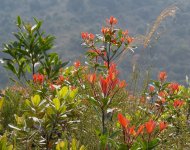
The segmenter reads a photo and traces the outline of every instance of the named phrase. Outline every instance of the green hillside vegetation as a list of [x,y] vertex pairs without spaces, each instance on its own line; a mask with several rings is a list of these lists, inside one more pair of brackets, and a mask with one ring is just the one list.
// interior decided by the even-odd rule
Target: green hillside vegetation
[[[59,53],[63,61],[81,59],[81,55],[85,53],[81,46],[80,34],[82,31],[86,31],[94,33],[98,33],[104,22],[102,21],[109,16],[113,15],[117,17],[119,21],[119,26],[122,28],[128,28],[130,33],[135,36],[139,34],[145,34],[148,32],[157,16],[159,15],[162,10],[170,5],[175,4],[179,8],[175,17],[168,18],[167,20],[162,22],[158,32],[153,39],[149,47],[145,49],[142,47],[137,48],[134,54],[130,52],[131,57],[125,57],[120,65],[126,70],[121,75],[125,80],[130,72],[131,73],[133,63],[135,59],[139,67],[144,73],[144,70],[151,70],[152,76],[155,79],[157,70],[167,70],[171,80],[177,80],[184,84],[185,75],[189,75],[190,69],[189,65],[190,65],[189,57],[190,53],[189,46],[190,46],[189,41],[190,30],[188,26],[190,22],[190,2],[186,0],[179,1],[171,0],[162,0],[156,1],[148,0],[144,1],[134,0],[95,0],[97,1],[88,0],[21,0],[17,1],[11,0],[0,0],[0,13],[1,17],[0,24],[0,43],[1,45],[14,38],[11,33],[16,31],[15,25],[15,19],[18,15],[23,17],[24,20],[31,22],[34,16],[44,21],[45,23],[43,29],[56,37],[55,46],[52,50]],[[0,82],[0,86],[3,87],[9,83],[8,78],[12,74],[5,72],[4,68],[0,65],[0,70],[1,77]],[[5,56],[1,52],[0,57]],[[134,59],[129,59],[134,57]]]
[[[179,81],[171,81],[169,74],[163,70],[158,72],[155,79],[151,77],[151,70],[148,70],[150,65],[154,68],[153,64],[147,62],[151,62],[151,57],[155,57],[153,52],[148,57],[146,48],[150,43],[153,44],[150,40],[161,21],[176,14],[177,7],[171,6],[161,12],[152,26],[146,36],[141,35],[135,36],[126,28],[122,29],[119,24],[120,22],[114,15],[106,18],[96,35],[88,31],[81,32],[80,37],[81,45],[84,54],[80,57],[73,59],[73,62],[66,61],[62,61],[58,53],[52,50],[55,38],[44,30],[43,26],[47,26],[40,19],[34,18],[29,22],[18,16],[15,22],[16,31],[12,33],[14,40],[6,42],[3,46],[4,62],[4,66],[9,74],[12,73],[13,79],[12,85],[0,90],[0,150],[21,150],[25,149],[30,150],[141,150],[190,149],[190,81],[186,77],[186,84],[180,84]],[[127,80],[121,78],[127,73]],[[137,44],[140,49],[135,49]],[[182,57],[178,54],[175,58]]]

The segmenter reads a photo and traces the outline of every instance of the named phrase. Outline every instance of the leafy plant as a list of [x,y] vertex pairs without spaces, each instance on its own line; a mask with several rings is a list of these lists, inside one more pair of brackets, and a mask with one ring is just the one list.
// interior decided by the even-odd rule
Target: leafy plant
[[23,77],[27,82],[27,72],[32,72],[33,75],[40,70],[35,69],[37,65],[40,65],[40,69],[43,73],[47,75],[48,79],[51,78],[55,77],[58,73],[59,69],[67,64],[67,62],[63,63],[62,63],[57,54],[53,53],[48,53],[48,52],[53,46],[54,41],[55,37],[51,35],[46,35],[45,32],[41,31],[42,23],[42,21],[40,21],[35,18],[34,17],[35,24],[32,25],[31,23],[26,23],[18,16],[17,20],[17,24],[18,32],[14,33],[13,34],[16,39],[16,40],[7,44],[4,44],[3,52],[7,54],[8,54],[9,58],[3,58],[4,61],[6,61],[5,68],[6,68],[11,71],[14,75],[16,75],[19,80]]

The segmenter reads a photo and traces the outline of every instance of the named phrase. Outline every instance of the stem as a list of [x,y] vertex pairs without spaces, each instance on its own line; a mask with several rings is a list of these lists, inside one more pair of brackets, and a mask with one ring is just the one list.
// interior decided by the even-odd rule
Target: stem
[[187,116],[186,116],[188,127],[189,125],[189,123],[190,119],[189,121],[190,111],[190,102],[188,102],[188,109]]
[[[111,60],[113,58],[114,61],[118,57],[125,51],[125,48],[122,49],[117,55],[114,57],[114,56],[116,53],[111,57]],[[113,57],[114,57],[114,58]]]
[[105,112],[103,108],[102,109],[102,132],[104,135],[105,131]]
[[34,62],[32,62],[32,70],[33,76],[35,73],[35,71]]
[[[47,136],[46,141],[46,149],[49,150],[50,150],[51,147],[49,147],[49,144],[52,138],[54,130],[57,124],[58,119],[57,121],[58,118],[58,114],[57,114],[54,122],[52,128],[50,132],[50,134],[51,135]],[[48,132],[49,132],[49,131],[48,130]]]

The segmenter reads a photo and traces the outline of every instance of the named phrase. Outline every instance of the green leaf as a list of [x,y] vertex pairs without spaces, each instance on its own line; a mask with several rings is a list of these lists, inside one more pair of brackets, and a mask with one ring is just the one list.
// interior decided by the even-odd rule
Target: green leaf
[[155,148],[159,143],[159,139],[157,138],[155,139],[154,139],[150,142],[148,144],[148,150],[151,150]]
[[119,40],[122,36],[122,30],[120,28],[118,31],[118,34]]
[[64,86],[58,93],[58,94],[60,98],[64,98],[68,93],[69,90],[67,86]]
[[64,141],[60,141],[56,146],[56,150],[68,150],[68,143]]
[[47,115],[51,115],[55,113],[54,112],[52,108],[50,107],[49,106],[46,110]]
[[66,112],[66,108],[67,108],[65,105],[61,107],[60,111],[61,113],[65,113]]
[[54,105],[56,110],[59,110],[60,106],[60,100],[58,98],[54,98],[53,101]]
[[3,106],[4,100],[4,98],[1,98],[0,101],[0,111],[1,111]]
[[13,150],[13,145],[9,145],[7,148],[7,150]]
[[6,150],[7,138],[6,132],[4,135],[0,137],[0,149],[5,150]]
[[31,100],[34,106],[38,106],[41,100],[39,95],[35,95],[35,96],[31,98]]
[[76,139],[72,139],[72,150],[77,150],[77,143]]
[[88,99],[90,103],[96,106],[99,106],[99,101],[98,101],[93,97],[89,97]]
[[15,115],[15,119],[18,125],[22,125],[24,122],[24,116],[20,117],[15,114],[14,117]]
[[6,68],[10,70],[16,75],[17,75],[17,72],[14,66],[9,62],[7,62],[7,66],[5,66]]
[[73,90],[69,93],[69,97],[73,99],[74,97],[75,99],[75,97],[78,92],[78,88],[77,88]]
[[119,149],[117,150],[129,150],[128,146],[124,144],[120,144],[119,147]]
[[25,103],[28,107],[29,106],[31,105],[31,102],[27,99],[26,98]]
[[82,145],[79,150],[85,150],[86,149],[84,145]]
[[19,15],[17,18],[17,23],[19,24],[17,24],[20,28],[22,21],[20,17]]
[[143,149],[149,150],[153,150],[159,143],[159,139],[157,138],[155,139],[153,139],[153,140],[149,142],[145,141],[143,142],[142,140],[141,143],[143,147]]

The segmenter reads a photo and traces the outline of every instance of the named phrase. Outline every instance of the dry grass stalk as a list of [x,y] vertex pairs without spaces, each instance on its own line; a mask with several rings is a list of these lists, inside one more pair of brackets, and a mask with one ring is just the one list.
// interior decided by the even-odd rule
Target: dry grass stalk
[[174,5],[170,6],[162,11],[158,17],[157,18],[152,27],[150,31],[147,35],[144,36],[144,47],[146,48],[150,42],[150,40],[153,35],[158,28],[162,21],[166,18],[170,16],[175,16],[176,12],[178,8]]

